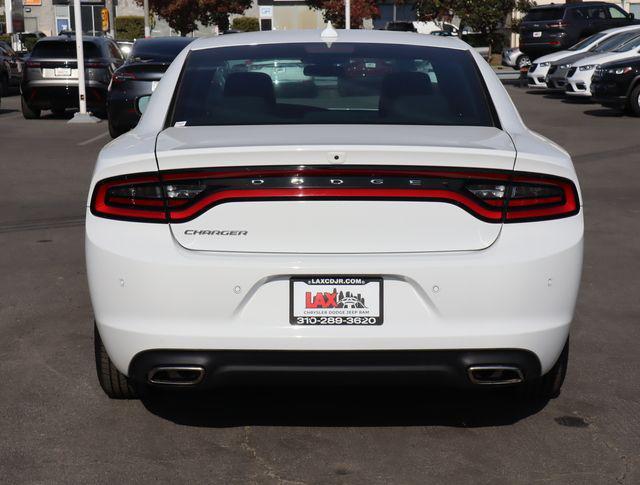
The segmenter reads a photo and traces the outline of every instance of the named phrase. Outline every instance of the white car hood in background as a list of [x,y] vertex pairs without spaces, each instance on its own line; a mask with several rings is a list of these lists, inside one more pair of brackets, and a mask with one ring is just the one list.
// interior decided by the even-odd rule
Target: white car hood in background
[[[190,221],[171,225],[174,237],[185,249],[217,251],[306,253],[363,253],[479,250],[490,246],[499,235],[501,224],[484,222],[455,205],[440,202],[422,203],[400,201],[290,200],[286,201],[233,202],[216,206]],[[342,127],[321,125],[266,126],[222,127],[183,127],[164,130],[158,137],[156,154],[160,170],[197,168],[272,165],[405,165],[453,167],[470,167],[513,170],[515,151],[509,134],[497,128],[473,127],[346,125]],[[193,233],[201,230],[246,231],[244,237],[210,237]]]
[[533,63],[539,64],[543,62],[552,62],[560,60],[566,57],[572,56],[586,51],[588,49],[583,49],[585,50],[571,51],[565,50],[552,53],[545,55],[535,59]]

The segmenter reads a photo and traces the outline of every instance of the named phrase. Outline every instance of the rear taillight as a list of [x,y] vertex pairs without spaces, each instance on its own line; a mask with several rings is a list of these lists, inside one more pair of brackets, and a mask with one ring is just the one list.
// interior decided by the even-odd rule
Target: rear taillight
[[491,223],[537,221],[572,216],[580,211],[576,187],[570,180],[558,177],[513,172],[413,167],[358,166],[326,167],[277,167],[239,167],[232,169],[211,169],[172,171],[150,174],[139,174],[106,179],[97,183],[92,194],[91,210],[94,215],[108,218],[146,222],[185,222],[218,205],[228,202],[290,200],[398,200],[420,202],[440,202],[456,205],[479,219]]
[[554,28],[568,28],[570,24],[568,23],[570,22],[563,21],[559,21],[559,22],[547,25],[549,26],[547,27]]
[[39,68],[41,65],[41,63],[36,61],[31,60],[27,60],[25,63],[26,67],[29,68]]
[[135,74],[130,72],[124,71],[121,72],[117,71],[113,74],[112,78],[112,82],[116,84],[131,80],[135,80],[136,78]]

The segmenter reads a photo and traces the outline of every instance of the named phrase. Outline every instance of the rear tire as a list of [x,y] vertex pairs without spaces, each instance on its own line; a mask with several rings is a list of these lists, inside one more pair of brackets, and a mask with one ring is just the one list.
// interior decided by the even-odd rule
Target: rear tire
[[529,401],[539,401],[548,400],[559,396],[567,371],[569,351],[569,340],[568,338],[563,349],[558,359],[550,371],[542,377],[532,380],[524,382],[519,388],[519,396],[523,399]]
[[39,109],[33,108],[29,106],[23,97],[21,97],[21,106],[23,117],[26,119],[36,119],[40,118],[41,110]]
[[638,84],[632,91],[630,95],[629,104],[629,108],[632,114],[636,116],[640,116],[640,84]]
[[96,369],[99,382],[102,389],[109,398],[116,399],[135,399],[139,396],[135,388],[130,380],[115,367],[109,357],[100,337],[97,327],[94,324],[94,342]]
[[109,117],[108,122],[108,128],[110,136],[115,139],[116,138],[125,133],[125,130],[122,130],[117,127],[113,122],[111,117]]

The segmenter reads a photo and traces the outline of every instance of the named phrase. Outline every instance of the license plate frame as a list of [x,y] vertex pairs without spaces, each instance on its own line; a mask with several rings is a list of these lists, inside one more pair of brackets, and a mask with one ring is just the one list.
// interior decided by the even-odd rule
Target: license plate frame
[[[369,275],[304,275],[289,277],[289,321],[291,325],[300,326],[379,326],[383,324],[384,318],[384,281],[381,276]],[[308,308],[309,304],[317,306]]]

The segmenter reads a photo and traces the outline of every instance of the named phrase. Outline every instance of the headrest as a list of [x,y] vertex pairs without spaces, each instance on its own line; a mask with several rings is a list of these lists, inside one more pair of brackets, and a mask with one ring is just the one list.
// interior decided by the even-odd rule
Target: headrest
[[270,76],[264,73],[240,72],[232,73],[227,76],[224,88],[224,97],[250,97],[261,98],[269,104],[275,103],[275,93],[273,84]]

